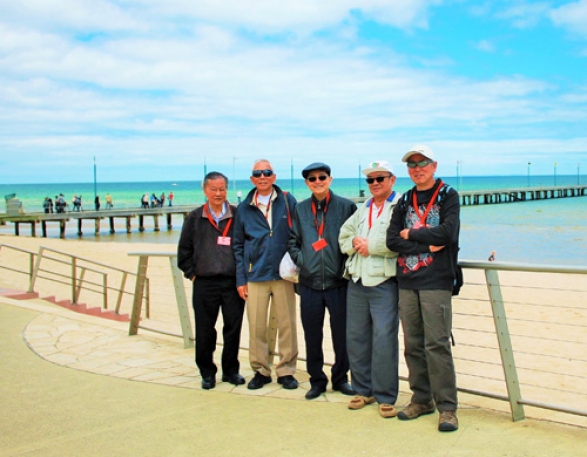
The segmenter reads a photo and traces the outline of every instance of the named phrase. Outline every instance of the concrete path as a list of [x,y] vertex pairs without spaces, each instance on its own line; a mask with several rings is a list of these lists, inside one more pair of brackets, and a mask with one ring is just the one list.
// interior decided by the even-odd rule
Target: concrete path
[[[437,432],[437,414],[426,416],[410,422],[380,418],[375,404],[355,412],[345,408],[349,398],[331,391],[317,401],[307,401],[302,397],[309,387],[307,374],[301,371],[296,375],[301,382],[300,390],[286,391],[275,382],[256,392],[219,382],[214,390],[202,391],[191,351],[182,349],[180,340],[146,333],[129,338],[126,324],[78,314],[37,300],[21,301],[0,297],[0,407],[0,456],[102,456],[106,455],[145,456],[370,456],[387,455],[410,456],[583,456],[587,447],[587,429],[543,421],[527,420],[513,424],[508,413],[468,406],[464,397],[459,409],[460,430],[453,433]],[[243,351],[241,373],[249,379],[253,376]],[[403,383],[397,406],[401,406],[410,400],[406,387]]]

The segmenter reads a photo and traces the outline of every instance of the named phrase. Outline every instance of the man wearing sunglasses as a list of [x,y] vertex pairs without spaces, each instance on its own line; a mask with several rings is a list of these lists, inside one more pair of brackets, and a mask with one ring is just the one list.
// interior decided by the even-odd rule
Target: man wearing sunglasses
[[297,389],[298,383],[294,377],[298,355],[295,306],[296,302],[293,283],[282,279],[279,274],[279,264],[286,252],[290,229],[289,222],[297,202],[290,193],[285,194],[275,183],[276,177],[270,162],[263,159],[255,162],[250,179],[254,187],[237,208],[234,225],[233,246],[236,262],[237,289],[240,296],[247,301],[247,313],[249,324],[249,357],[251,366],[255,374],[247,387],[252,390],[259,389],[272,381],[267,339],[268,327],[268,313],[270,298],[275,314],[278,336],[279,360],[275,368],[277,375],[277,382],[287,389]]
[[383,418],[397,417],[398,411],[395,407],[399,389],[398,368],[398,331],[399,327],[398,288],[396,277],[397,253],[389,250],[386,245],[386,235],[392,212],[401,195],[392,190],[396,180],[390,162],[378,160],[363,170],[372,196],[343,225],[340,232],[339,241],[342,252],[349,256],[346,262],[345,277],[349,278],[347,301],[347,343],[353,388],[358,392],[348,405],[349,410],[357,410],[377,401],[379,413]]
[[458,193],[434,176],[438,166],[434,154],[428,146],[416,145],[404,155],[402,161],[407,164],[409,174],[415,186],[405,194],[394,209],[387,235],[387,248],[399,253],[397,276],[399,287],[399,309],[404,335],[405,357],[408,368],[410,387],[413,393],[410,404],[397,415],[400,420],[410,420],[438,410],[440,414],[438,428],[441,432],[458,430],[456,377],[451,349],[452,310],[451,299],[454,280],[454,253],[458,245],[460,204]]
[[341,252],[338,245],[338,236],[341,226],[356,210],[356,205],[348,199],[340,197],[329,190],[332,180],[330,167],[324,163],[312,163],[301,172],[311,193],[311,197],[299,203],[295,210],[289,245],[289,252],[293,260],[300,269],[299,284],[301,316],[306,346],[307,370],[310,376],[311,388],[304,397],[309,400],[317,398],[327,390],[328,378],[324,372],[323,335],[325,312],[327,308],[330,315],[330,324],[335,361],[331,371],[331,380],[333,389],[347,395],[356,395],[348,381],[349,364],[346,346],[346,302],[347,280],[343,278],[345,256]]

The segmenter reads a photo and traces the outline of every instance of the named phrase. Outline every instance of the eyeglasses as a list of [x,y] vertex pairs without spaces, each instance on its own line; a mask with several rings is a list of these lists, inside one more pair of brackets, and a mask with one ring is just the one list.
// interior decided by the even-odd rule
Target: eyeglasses
[[307,178],[308,181],[313,183],[314,181],[315,183],[318,178],[321,181],[325,181],[328,177],[328,175],[321,175],[317,177],[316,176],[312,176]]
[[393,176],[394,175],[391,175],[387,176],[380,176],[371,178],[371,177],[365,179],[368,184],[372,184],[376,181],[377,183],[381,183],[387,178],[389,178]]
[[432,163],[433,163],[433,161],[427,160],[421,160],[423,161],[415,162],[407,162],[407,167],[413,169],[417,167],[423,168]]
[[270,177],[274,174],[272,170],[268,169],[263,169],[265,170],[254,170],[252,171],[252,175],[254,178],[258,178],[262,176],[262,175],[265,177]]

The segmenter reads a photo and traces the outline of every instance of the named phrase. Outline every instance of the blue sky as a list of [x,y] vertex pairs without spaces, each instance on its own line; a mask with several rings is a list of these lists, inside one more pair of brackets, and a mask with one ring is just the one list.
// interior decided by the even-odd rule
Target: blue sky
[[376,160],[391,160],[399,177],[408,175],[399,160],[412,144],[423,143],[433,148],[439,162],[439,176],[455,176],[458,162],[461,175],[525,175],[530,161],[532,174],[552,175],[554,162],[560,175],[587,171],[587,0],[531,2],[525,1],[362,0],[281,1],[273,0],[18,0],[0,0],[0,183],[92,182],[95,156],[100,181],[201,180],[205,162],[208,170],[216,169],[245,180],[255,158],[270,158],[281,176],[317,160],[330,163],[335,177],[356,177],[358,166]]

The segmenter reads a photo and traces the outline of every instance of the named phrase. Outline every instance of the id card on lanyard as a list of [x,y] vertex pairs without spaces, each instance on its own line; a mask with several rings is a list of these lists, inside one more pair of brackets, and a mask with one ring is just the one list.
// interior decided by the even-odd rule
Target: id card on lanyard
[[230,218],[223,232],[215,221],[211,216],[210,212],[208,209],[208,205],[204,206],[204,211],[209,221],[216,230],[222,234],[222,235],[218,237],[217,242],[218,245],[227,246],[231,246],[231,238],[227,236],[230,227],[232,222],[232,218]]
[[423,227],[427,227],[426,220],[429,213],[432,207],[435,202],[440,190],[444,183],[440,181],[439,185],[432,196],[427,206],[423,215],[420,213],[419,208],[417,202],[417,196],[415,191],[413,192],[412,197],[412,204],[417,215],[418,219],[411,228],[418,229]]
[[324,206],[321,223],[319,225],[318,223],[316,206],[314,200],[312,200],[311,204],[318,236],[318,240],[312,244],[313,249],[318,252],[328,246],[327,241],[323,237],[324,228],[325,220],[326,215],[330,198],[330,193],[328,193]]

